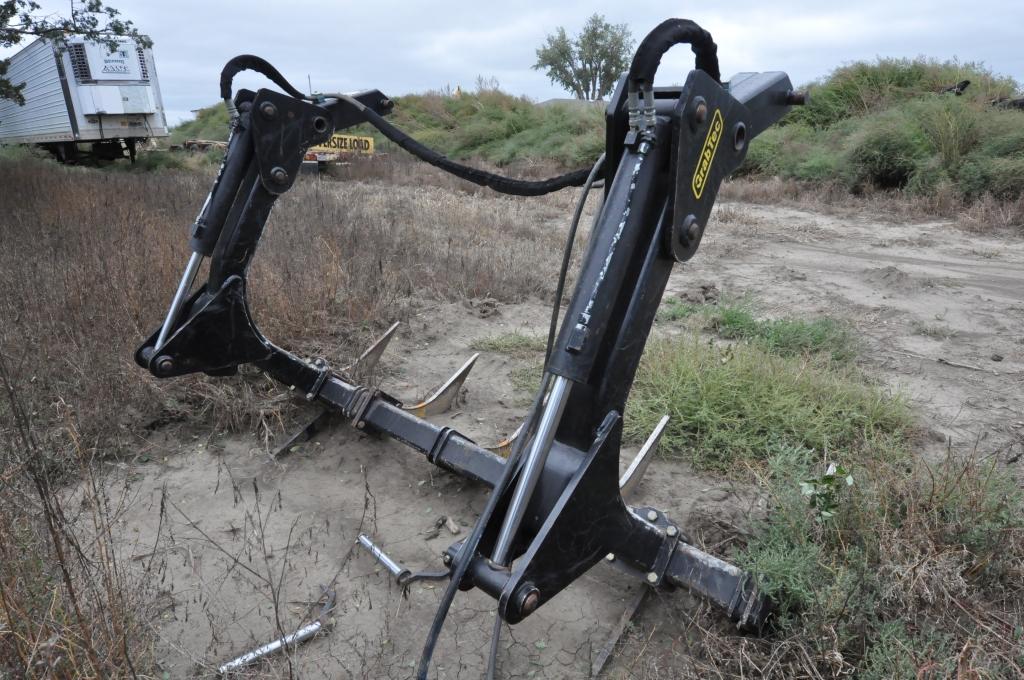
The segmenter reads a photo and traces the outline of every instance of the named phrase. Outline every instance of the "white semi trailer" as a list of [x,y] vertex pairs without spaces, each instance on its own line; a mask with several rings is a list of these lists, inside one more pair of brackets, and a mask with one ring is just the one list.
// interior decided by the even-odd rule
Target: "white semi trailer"
[[120,39],[112,52],[107,44],[88,41],[79,36],[69,36],[59,40],[39,38],[11,57],[7,77],[14,84],[24,83],[24,105],[0,98],[0,144],[30,144],[43,146],[62,162],[73,162],[84,155],[109,160],[128,156],[134,160],[136,146],[152,138],[168,136],[167,125],[152,52],[130,39]]

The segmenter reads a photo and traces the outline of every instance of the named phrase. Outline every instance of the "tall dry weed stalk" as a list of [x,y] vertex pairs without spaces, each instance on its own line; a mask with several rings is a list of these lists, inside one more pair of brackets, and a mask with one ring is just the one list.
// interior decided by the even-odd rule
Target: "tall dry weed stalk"
[[3,391],[0,473],[0,675],[33,678],[135,677],[140,657],[145,657],[146,638],[141,621],[145,607],[145,587],[126,573],[116,550],[111,528],[118,511],[98,477],[91,452],[81,440],[72,414],[65,411],[67,433],[73,444],[74,470],[79,478],[77,489],[64,487],[61,471],[45,453],[34,432],[32,417],[26,408],[0,344],[0,387]]

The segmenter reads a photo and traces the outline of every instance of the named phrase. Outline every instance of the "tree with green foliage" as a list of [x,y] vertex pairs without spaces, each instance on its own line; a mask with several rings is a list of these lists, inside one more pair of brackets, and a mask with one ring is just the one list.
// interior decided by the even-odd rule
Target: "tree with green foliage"
[[[108,44],[112,51],[116,46],[118,37],[130,37],[146,47],[151,46],[151,41],[139,33],[131,21],[122,19],[118,10],[105,5],[99,0],[72,1],[70,17],[40,13],[40,5],[32,0],[0,0],[0,47],[9,47],[17,45],[27,38],[39,37],[58,38],[68,34],[80,35],[90,40]],[[10,99],[24,105],[23,90],[25,83],[12,83],[7,77],[9,59],[2,59],[0,63],[0,99]]]
[[537,62],[532,68],[536,70],[544,69],[552,83],[559,85],[572,93],[579,100],[599,100],[610,94],[620,76],[628,67],[634,41],[626,24],[611,25],[603,16],[595,13],[588,19],[581,32],[574,38],[569,38],[564,27],[558,27],[555,33],[547,36],[545,44],[536,50]]

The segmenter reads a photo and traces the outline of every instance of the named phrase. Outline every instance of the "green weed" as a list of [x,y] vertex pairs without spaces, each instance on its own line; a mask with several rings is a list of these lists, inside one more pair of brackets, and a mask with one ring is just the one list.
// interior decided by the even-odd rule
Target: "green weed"
[[[793,639],[812,640],[826,633],[836,654],[861,678],[944,677],[957,668],[987,669],[988,675],[967,674],[971,677],[1009,677],[1018,673],[1014,633],[1004,636],[986,627],[991,616],[1012,618],[1017,614],[1019,565],[1024,557],[1024,498],[1014,482],[991,461],[949,454],[941,463],[929,464],[910,455],[907,448],[866,446],[856,450],[837,450],[829,457],[847,467],[853,484],[835,484],[829,519],[821,522],[820,509],[806,493],[807,478],[826,466],[817,452],[797,447],[780,447],[773,452],[761,480],[769,495],[769,514],[754,525],[753,538],[734,556],[740,564],[760,575],[761,585],[778,604],[778,626]],[[976,645],[965,661],[962,651]]]
[[678,321],[689,318],[707,309],[706,306],[687,302],[675,297],[668,297],[663,299],[662,303],[657,312],[656,320],[660,322],[671,322]]
[[473,350],[493,352],[517,358],[529,358],[545,351],[547,338],[540,335],[526,334],[515,332],[487,337],[478,339],[471,344]]
[[752,340],[762,343],[769,352],[785,356],[796,356],[804,354],[819,354],[840,362],[851,360],[856,356],[856,344],[846,325],[830,317],[824,317],[807,321],[799,319],[757,319],[743,306],[732,305],[723,307],[712,320],[716,330],[723,338]]
[[804,356],[782,356],[757,343],[721,347],[694,337],[651,341],[640,367],[627,409],[626,434],[635,441],[642,440],[664,413],[672,417],[663,437],[663,449],[688,456],[696,467],[734,473],[740,465],[762,463],[781,442],[826,452],[839,448],[857,448],[873,440],[889,438],[910,428],[910,413],[902,397],[883,395],[851,366]]

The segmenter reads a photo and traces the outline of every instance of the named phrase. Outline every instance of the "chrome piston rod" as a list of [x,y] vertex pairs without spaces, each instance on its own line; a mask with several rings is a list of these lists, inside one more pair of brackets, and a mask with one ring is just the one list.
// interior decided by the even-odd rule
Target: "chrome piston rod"
[[512,545],[544,467],[568,398],[571,381],[561,376],[555,376],[549,396],[542,412],[535,436],[531,443],[526,459],[516,485],[495,545],[492,561],[500,566],[507,566]]
[[169,310],[161,329],[154,347],[158,351],[163,346],[176,320],[181,307],[191,288],[198,273],[203,257],[200,253],[193,252],[190,258],[170,306]]

